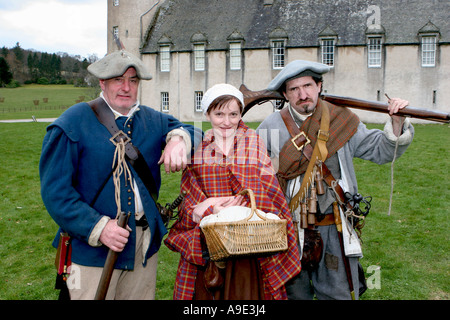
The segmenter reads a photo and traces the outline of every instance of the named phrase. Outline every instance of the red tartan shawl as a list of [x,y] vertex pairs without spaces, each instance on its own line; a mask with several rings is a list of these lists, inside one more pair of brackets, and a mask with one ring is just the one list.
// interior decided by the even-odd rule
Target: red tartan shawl
[[[192,219],[192,206],[201,202],[210,197],[228,196],[236,194],[244,189],[252,189],[255,195],[256,207],[262,211],[275,213],[288,220],[288,251],[258,259],[263,278],[265,299],[287,299],[284,284],[301,271],[299,251],[296,244],[293,224],[285,198],[280,188],[264,143],[254,130],[250,129],[241,121],[236,132],[234,144],[234,152],[225,158],[216,146],[211,130],[207,132],[201,146],[197,150],[192,158],[192,162],[183,173],[181,181],[181,190],[188,192],[180,208],[180,219],[173,225],[165,242],[168,248],[181,254],[174,291],[173,299],[192,299],[194,293],[195,281],[198,266],[204,266],[206,262],[202,255],[200,228]],[[212,206],[205,212],[205,216],[212,213]]]

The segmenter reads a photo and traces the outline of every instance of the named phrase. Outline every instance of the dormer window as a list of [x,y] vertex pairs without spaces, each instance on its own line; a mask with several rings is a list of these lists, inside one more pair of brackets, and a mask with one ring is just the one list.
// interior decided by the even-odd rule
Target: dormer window
[[288,36],[285,30],[280,28],[276,28],[271,32],[269,36],[271,43],[272,65],[272,69],[281,69],[285,66],[286,60],[286,43],[288,39]]
[[171,47],[172,43],[169,37],[165,36],[162,36],[158,42],[159,46],[160,71],[163,72],[170,72],[171,54]]
[[382,65],[382,38],[380,37],[369,37],[367,47],[368,45],[368,67],[371,68],[380,68]]
[[241,70],[242,66],[242,47],[244,40],[244,39],[241,33],[237,31],[235,31],[226,39],[229,43],[229,60],[230,70]]
[[204,71],[205,69],[205,44],[199,43],[201,44],[194,44],[194,70],[197,71]]
[[422,67],[435,67],[436,61],[436,36],[429,35],[431,36],[425,36],[421,37],[422,61]]
[[193,44],[194,66],[194,70],[197,71],[205,71],[206,67],[206,46],[207,40],[206,36],[202,33],[195,33],[191,38],[191,43]]
[[160,48],[160,68],[161,72],[170,72],[170,46],[168,45],[161,45]]
[[435,67],[437,58],[437,47],[438,41],[440,34],[440,30],[430,21],[418,31],[418,36],[420,41],[421,55],[421,67]]
[[241,68],[241,43],[239,42],[234,42],[230,43],[230,69],[233,70],[240,70]]
[[366,30],[367,52],[367,64],[369,68],[381,68],[383,61],[383,46],[385,35],[385,31],[384,27],[379,24],[373,23],[368,26]]
[[335,61],[335,48],[338,37],[336,32],[334,32],[331,28],[327,27],[319,33],[320,52],[321,56],[321,62],[331,67],[334,67]]

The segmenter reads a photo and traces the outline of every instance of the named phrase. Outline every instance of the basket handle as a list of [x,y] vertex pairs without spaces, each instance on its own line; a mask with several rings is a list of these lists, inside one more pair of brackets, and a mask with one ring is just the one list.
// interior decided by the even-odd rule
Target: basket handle
[[255,214],[260,218],[263,220],[266,220],[267,218],[263,216],[260,215],[256,209],[256,203],[254,194],[252,190],[250,189],[245,189],[238,193],[241,195],[243,195],[247,193],[249,196],[251,204],[251,214],[246,218],[241,221],[247,221],[252,218],[253,214]]

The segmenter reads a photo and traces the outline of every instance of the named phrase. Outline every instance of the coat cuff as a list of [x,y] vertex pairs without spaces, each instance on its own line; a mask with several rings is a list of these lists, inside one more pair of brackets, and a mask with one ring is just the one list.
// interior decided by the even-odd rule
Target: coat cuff
[[386,136],[390,141],[395,142],[398,140],[399,145],[408,145],[412,142],[413,136],[412,130],[410,128],[411,124],[409,118],[405,118],[405,119],[402,130],[402,134],[398,137],[396,137],[393,131],[392,119],[390,119],[386,123],[384,128],[384,132]]
[[183,139],[186,145],[187,150],[187,154],[189,154],[192,146],[190,136],[188,132],[182,128],[178,128],[173,130],[168,133],[166,139],[166,143],[174,136],[181,136]]
[[103,216],[95,226],[92,231],[90,235],[88,240],[88,244],[93,247],[98,247],[102,245],[102,244],[99,240],[101,234],[104,228],[111,218],[107,216]]

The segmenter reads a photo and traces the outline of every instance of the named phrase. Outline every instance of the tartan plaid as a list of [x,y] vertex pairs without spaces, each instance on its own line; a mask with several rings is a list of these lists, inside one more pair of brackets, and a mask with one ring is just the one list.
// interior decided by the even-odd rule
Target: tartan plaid
[[[311,146],[314,147],[317,139],[317,134],[320,128],[320,124],[322,112],[320,108],[328,107],[330,111],[330,117],[329,138],[326,144],[328,151],[328,159],[338,151],[354,134],[357,130],[360,121],[357,115],[352,112],[347,108],[339,107],[319,99],[316,110],[313,115],[307,118],[303,123],[300,130],[306,133],[311,142]],[[298,151],[289,139],[282,148],[279,159],[279,169],[277,175],[280,185],[284,191],[287,181],[292,179],[305,172],[309,161],[302,155],[302,151]]]
[[[214,138],[211,131],[207,132],[201,146],[195,153],[191,163],[182,174],[181,189],[187,192],[185,199],[180,208],[180,219],[173,225],[165,242],[168,248],[181,254],[176,278],[173,299],[192,299],[194,294],[195,282],[198,267],[206,265],[206,261],[202,255],[201,231],[197,223],[192,220],[192,206],[201,202],[209,197],[215,197],[235,195],[244,189],[252,189],[255,195],[256,207],[262,211],[275,213],[288,220],[288,251],[258,259],[264,284],[265,299],[287,299],[284,283],[299,273],[301,269],[299,252],[296,244],[293,224],[286,201],[276,178],[264,143],[254,130],[250,129],[241,121],[237,130],[234,143],[234,153],[227,158],[215,147]],[[212,214],[212,206],[206,210],[205,215]]]

